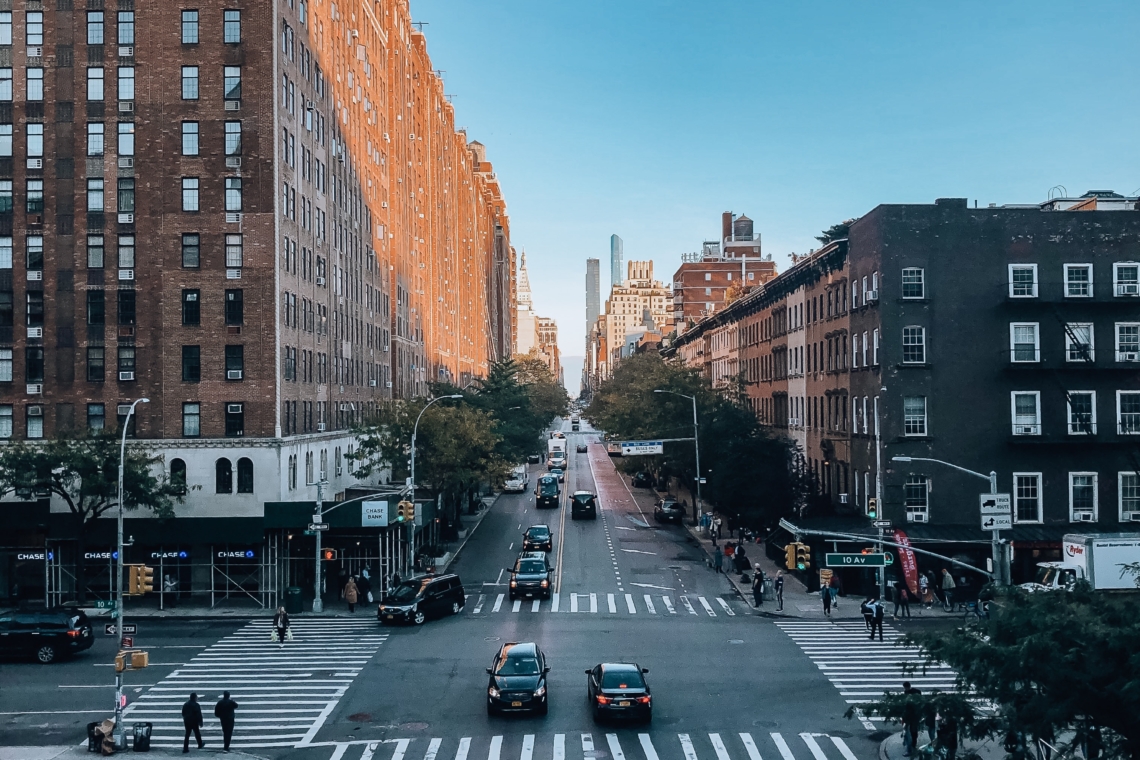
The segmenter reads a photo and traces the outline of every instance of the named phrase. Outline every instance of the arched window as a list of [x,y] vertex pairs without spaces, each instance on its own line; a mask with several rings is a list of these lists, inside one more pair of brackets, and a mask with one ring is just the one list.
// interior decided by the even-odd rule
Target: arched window
[[240,458],[237,464],[237,493],[254,493],[254,470],[252,460],[248,458]]
[[291,490],[296,489],[297,485],[297,455],[291,455],[288,459],[288,488]]
[[313,457],[313,453],[311,452],[306,452],[305,464],[306,485],[314,483]]
[[224,458],[220,458],[215,462],[216,480],[216,493],[221,494],[229,494],[233,492],[233,479],[232,466],[230,460]]
[[185,461],[181,459],[176,458],[171,460],[170,465],[170,483],[176,487],[178,493],[183,494],[187,493],[187,467]]

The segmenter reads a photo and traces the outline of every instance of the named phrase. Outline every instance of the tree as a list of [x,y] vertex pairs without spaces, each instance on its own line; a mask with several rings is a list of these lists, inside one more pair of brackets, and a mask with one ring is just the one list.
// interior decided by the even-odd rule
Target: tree
[[824,245],[837,240],[846,239],[849,234],[850,227],[857,219],[848,219],[843,222],[833,225],[819,235],[815,239]]
[[[1001,739],[1011,732],[1047,742],[1079,744],[1095,737],[1104,757],[1140,760],[1140,657],[1135,643],[1140,640],[1140,621],[1135,614],[1134,601],[1093,590],[1082,581],[1074,590],[1031,594],[1014,588],[996,604],[992,620],[950,631],[912,634],[904,641],[921,649],[925,664],[944,663],[957,671],[956,694],[923,695],[919,700],[925,711],[956,715],[962,733],[978,738],[989,736]],[[906,699],[894,693],[861,709],[899,720]]]
[[[86,582],[83,558],[86,544],[86,536],[92,521],[118,507],[118,472],[120,448],[119,434],[113,430],[100,430],[74,436],[65,436],[42,443],[16,442],[0,447],[0,497],[13,493],[26,500],[40,494],[57,498],[66,504],[73,518],[72,522],[79,560],[76,564],[76,592],[79,603],[86,601]],[[140,443],[128,443],[124,456],[123,508],[132,511],[144,508],[161,519],[174,516],[174,505],[184,499],[185,483],[168,479],[160,456],[152,456]]]

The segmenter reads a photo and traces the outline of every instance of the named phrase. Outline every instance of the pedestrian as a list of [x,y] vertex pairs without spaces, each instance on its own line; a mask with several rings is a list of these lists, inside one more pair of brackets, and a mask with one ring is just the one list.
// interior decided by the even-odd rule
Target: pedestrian
[[945,567],[942,571],[942,589],[944,597],[944,608],[950,612],[954,612],[954,603],[953,601],[956,584],[952,576]]
[[919,728],[919,706],[916,698],[922,693],[919,689],[912,687],[909,682],[903,681],[903,693],[907,698],[903,711],[903,726],[904,756],[910,756],[915,750],[917,746],[917,739]]
[[359,589],[355,581],[355,576],[350,576],[343,590],[342,595],[347,603],[351,614],[355,612],[355,607],[359,597]]
[[828,584],[831,597],[831,603],[834,608],[838,610],[838,599],[840,588],[840,582],[837,573],[833,573]]
[[235,712],[238,706],[237,702],[231,699],[229,691],[224,691],[222,699],[217,702],[214,709],[214,714],[219,720],[221,724],[225,751],[229,753],[235,722]]
[[724,553],[726,560],[727,566],[730,572],[736,569],[735,556],[735,546],[731,541],[727,541],[724,548]]
[[924,605],[926,609],[930,609],[932,602],[932,593],[929,584],[929,580],[926,574],[923,573],[919,575],[919,585],[920,603]]
[[720,551],[714,548],[713,555],[714,570],[718,574],[722,572],[724,556]]
[[879,598],[876,596],[871,604],[872,610],[870,639],[874,641],[876,629],[878,632],[880,641],[883,641],[883,622],[885,615],[885,607]]
[[830,617],[831,611],[831,599],[832,599],[829,587],[826,584],[820,587],[820,595],[823,603],[824,615]]
[[872,630],[872,623],[874,611],[872,604],[873,602],[873,597],[867,597],[861,605],[860,610],[864,617],[867,630]]
[[272,623],[279,647],[283,648],[284,643],[288,636],[290,626],[289,619],[284,607],[280,606],[275,615]]
[[743,540],[740,540],[737,545],[734,554],[738,567],[738,571],[743,573],[751,568],[751,563],[747,556]]
[[763,570],[757,568],[753,578],[752,586],[752,590],[754,597],[755,606],[758,610],[762,606],[763,598],[763,589],[765,578]]
[[891,599],[893,604],[892,619],[897,620],[899,616],[899,612],[902,606],[901,597],[901,589],[897,580],[891,583]]
[[177,582],[171,574],[165,574],[163,584],[163,600],[164,606],[167,605],[172,608],[177,607]]
[[911,618],[910,605],[910,601],[909,599],[910,593],[908,588],[904,581],[899,581],[895,583],[899,593],[901,605],[902,617],[909,619]]
[[779,570],[774,581],[774,588],[779,611],[783,611],[783,601],[784,579],[782,570]]
[[203,724],[203,717],[200,705],[197,701],[197,693],[190,693],[188,701],[182,706],[182,716],[185,730],[184,739],[183,753],[189,753],[189,739],[192,732],[197,740],[199,750],[205,746],[201,736],[201,728]]

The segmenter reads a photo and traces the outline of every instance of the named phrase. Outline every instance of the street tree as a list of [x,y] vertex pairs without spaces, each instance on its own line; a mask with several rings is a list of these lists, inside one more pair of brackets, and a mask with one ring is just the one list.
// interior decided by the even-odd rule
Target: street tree
[[[24,500],[40,497],[49,497],[66,505],[71,515],[72,534],[80,560],[76,564],[76,594],[78,603],[86,602],[85,564],[82,560],[93,521],[118,508],[118,472],[120,449],[120,435],[114,430],[100,430],[65,436],[39,443],[16,441],[0,448],[0,497],[13,494]],[[170,479],[165,472],[162,457],[151,454],[142,443],[132,442],[127,445],[124,458],[123,507],[129,511],[144,509],[159,518],[173,517],[175,504],[183,500],[186,489],[185,482]]]

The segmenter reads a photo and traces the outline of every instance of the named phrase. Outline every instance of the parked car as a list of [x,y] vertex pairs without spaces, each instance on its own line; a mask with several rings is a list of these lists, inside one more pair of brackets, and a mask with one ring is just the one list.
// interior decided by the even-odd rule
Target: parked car
[[7,657],[33,657],[42,664],[49,664],[66,655],[72,655],[90,648],[94,642],[93,629],[86,614],[78,608],[56,608],[47,610],[0,612],[0,655]]
[[652,718],[652,699],[649,687],[643,676],[650,671],[632,663],[603,663],[585,671],[588,677],[588,698],[595,722],[599,722],[604,718],[615,717],[639,719],[649,724]]
[[672,499],[661,499],[654,505],[654,517],[657,522],[674,522],[678,524],[682,524],[685,517],[686,508],[678,502]]
[[596,495],[586,491],[577,491],[572,496],[570,501],[572,521],[581,518],[597,519],[597,514]]
[[632,486],[636,488],[650,488],[653,484],[653,477],[648,473],[643,471],[635,474],[631,481]]
[[547,561],[547,555],[540,551],[521,553],[510,571],[511,577],[509,584],[509,598],[512,602],[517,598],[550,598],[552,589],[551,576],[551,569]]
[[586,443],[580,443],[576,445],[576,452],[581,454],[582,453],[587,453],[588,449]]
[[431,577],[404,582],[378,606],[377,618],[382,623],[410,622],[420,626],[430,617],[440,617],[447,614],[458,614],[465,606],[465,597],[463,587],[458,576],[453,574]]
[[535,525],[528,528],[524,533],[522,545],[522,551],[540,551],[551,552],[553,549],[553,544],[552,533],[547,525]]
[[534,712],[544,716],[548,711],[547,674],[550,670],[544,653],[533,643],[511,643],[502,645],[495,657],[492,666],[486,669],[489,676],[487,691],[487,715],[494,715],[506,712]]
[[536,453],[528,455],[528,464],[540,464],[542,460],[541,454]]

